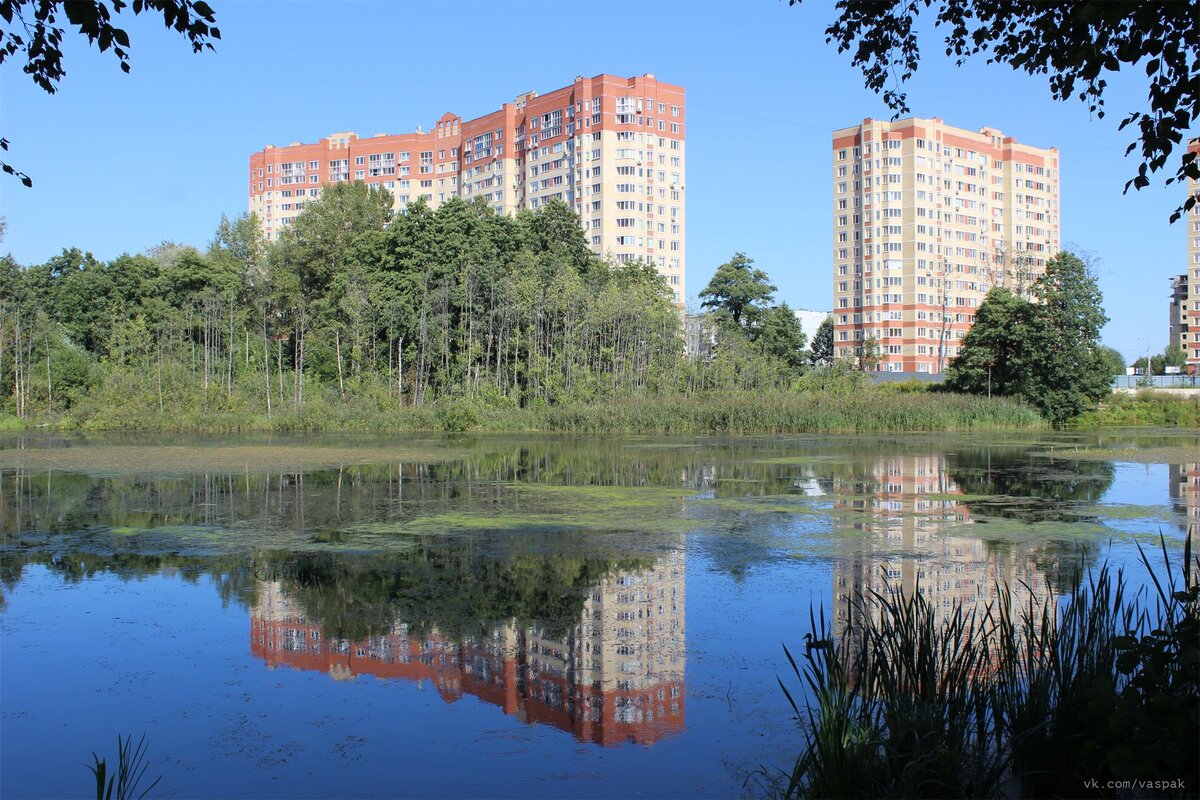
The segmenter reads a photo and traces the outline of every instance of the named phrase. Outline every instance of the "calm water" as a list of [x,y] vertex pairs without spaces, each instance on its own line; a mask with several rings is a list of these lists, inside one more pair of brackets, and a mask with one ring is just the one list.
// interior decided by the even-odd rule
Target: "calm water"
[[[1066,586],[1077,567],[1136,561],[1136,544],[1165,536],[1173,550],[1200,517],[1200,434],[1112,436],[671,439],[468,438],[269,440],[147,442],[33,437],[0,439],[0,675],[0,796],[62,797],[88,794],[92,751],[113,759],[117,733],[146,733],[157,790],[178,797],[462,796],[731,796],[753,791],[755,770],[788,768],[800,738],[774,676],[787,672],[780,643],[800,644],[812,609],[834,609],[838,597],[890,583],[924,588],[938,606],[987,603],[1003,580],[1039,596]],[[1133,448],[1164,445],[1191,456],[1162,463],[1072,458],[1074,447]],[[319,452],[305,467],[279,468],[292,453]]]

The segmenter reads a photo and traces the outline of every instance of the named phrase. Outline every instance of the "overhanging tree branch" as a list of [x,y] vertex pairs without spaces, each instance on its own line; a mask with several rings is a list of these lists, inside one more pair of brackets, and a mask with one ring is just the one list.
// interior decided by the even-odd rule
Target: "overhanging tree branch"
[[[130,72],[130,38],[127,32],[114,24],[114,17],[130,7],[135,16],[147,12],[161,12],[165,27],[185,36],[196,53],[214,49],[213,41],[221,38],[213,10],[202,0],[0,0],[0,65],[15,57],[24,59],[23,71],[47,93],[54,94],[66,73],[63,63],[62,41],[67,27],[72,28],[103,52],[112,50],[123,72]],[[0,161],[0,169],[20,179],[25,186],[32,187],[31,177]],[[0,146],[7,151],[8,141],[0,138]]]
[[[1052,98],[1063,101],[1076,97],[1101,119],[1105,114],[1106,74],[1143,64],[1148,82],[1146,108],[1126,115],[1119,128],[1136,127],[1139,136],[1127,147],[1126,155],[1140,150],[1141,163],[1123,190],[1148,187],[1151,175],[1166,166],[1178,146],[1185,145],[1174,175],[1164,178],[1164,184],[1200,178],[1200,165],[1183,140],[1200,113],[1200,0],[1141,2],[1134,0],[1076,0],[1072,2],[1044,2],[1040,0],[837,0],[838,17],[825,29],[828,42],[836,43],[839,52],[852,52],[852,64],[862,70],[866,86],[879,94],[898,117],[909,112],[906,92],[886,84],[891,77],[901,85],[915,73],[921,56],[913,24],[923,9],[936,10],[935,26],[945,31],[945,52],[960,66],[970,57],[985,54],[987,63],[1003,63],[1032,75],[1047,75]],[[1191,196],[1170,215],[1173,223],[1190,210],[1200,198]],[[791,6],[803,0],[789,0]]]

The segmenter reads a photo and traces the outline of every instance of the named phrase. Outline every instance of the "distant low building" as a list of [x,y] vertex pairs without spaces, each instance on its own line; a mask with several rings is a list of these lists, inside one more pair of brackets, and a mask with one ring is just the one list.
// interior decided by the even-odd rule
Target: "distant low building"
[[832,316],[832,311],[802,309],[796,309],[794,313],[800,322],[804,333],[808,338],[810,345],[817,330],[824,320]]
[[716,338],[716,330],[708,314],[690,314],[684,317],[684,355],[690,361],[698,361],[707,362],[711,360],[715,352]]

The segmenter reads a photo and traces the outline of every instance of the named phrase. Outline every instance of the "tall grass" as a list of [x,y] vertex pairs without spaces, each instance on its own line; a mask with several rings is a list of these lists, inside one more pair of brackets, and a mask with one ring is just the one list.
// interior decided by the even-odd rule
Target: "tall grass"
[[394,399],[370,395],[344,400],[335,394],[313,390],[299,408],[289,403],[275,408],[270,416],[244,396],[227,397],[223,389],[210,390],[208,397],[190,397],[160,411],[157,397],[134,392],[118,397],[97,396],[79,404],[70,415],[58,420],[57,427],[98,431],[111,430],[236,432],[266,430],[301,432],[342,431],[536,431],[611,434],[730,434],[801,432],[832,433],[1025,429],[1044,427],[1044,421],[1032,407],[1010,400],[932,393],[903,393],[867,387],[852,394],[831,390],[781,391],[766,393],[730,392],[695,395],[659,394],[563,405],[519,407],[488,403],[476,398],[445,398],[417,407],[397,404]]
[[1157,391],[1141,391],[1136,394],[1115,394],[1099,408],[1086,412],[1073,422],[1073,426],[1078,428],[1123,426],[1200,427],[1200,396],[1173,396],[1169,390]]
[[951,395],[903,394],[867,389],[852,395],[822,391],[712,394],[692,397],[664,396],[624,399],[605,403],[540,409],[533,418],[534,429],[601,433],[724,434],[801,432],[834,433],[924,431],[954,431],[1037,428],[1045,423],[1033,408],[1010,400]]
[[[845,609],[849,627],[835,640],[823,613],[811,620],[814,634],[800,663],[784,648],[792,669],[808,692],[803,708],[780,680],[802,726],[806,746],[779,787],[785,797],[985,797],[1196,796],[1200,789],[1200,588],[1189,536],[1179,574],[1173,573],[1164,542],[1162,568],[1154,569],[1144,551],[1141,556],[1155,588],[1130,594],[1125,575],[1106,566],[1077,585],[1064,602],[1050,596],[1015,608],[1006,589],[999,600],[976,610],[957,607],[939,620],[923,593],[885,590],[854,597]],[[1106,782],[1135,780],[1164,782],[1113,790]]]

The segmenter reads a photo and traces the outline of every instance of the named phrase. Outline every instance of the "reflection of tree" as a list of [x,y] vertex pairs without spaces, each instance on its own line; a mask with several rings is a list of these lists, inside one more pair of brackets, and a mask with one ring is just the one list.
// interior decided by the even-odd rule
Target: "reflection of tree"
[[[991,516],[1027,522],[1052,522],[1077,523],[1089,520],[1074,509],[1099,502],[1113,483],[1115,472],[1111,462],[1057,459],[1031,453],[1027,448],[1009,447],[961,448],[946,456],[948,472],[961,491],[970,498],[964,503],[977,518]],[[1019,555],[1042,575],[1051,589],[1059,594],[1070,591],[1078,576],[1085,573],[1094,563],[1100,548],[1085,548],[1075,539],[1050,537],[1036,544],[1021,546]],[[990,552],[1011,557],[1015,547],[1014,543],[984,539]]]
[[501,558],[485,556],[463,547],[438,547],[425,540],[412,552],[370,556],[319,553],[283,554],[264,559],[269,574],[277,575],[284,591],[327,636],[354,640],[385,633],[399,620],[417,632],[436,629],[447,635],[477,633],[512,619],[526,623],[535,621],[553,635],[576,623],[586,595],[605,575],[616,569],[633,570],[651,563],[541,554],[516,554]]
[[1048,520],[1079,521],[1079,515],[1068,512],[1073,505],[1089,505],[1099,502],[1114,481],[1114,468],[1111,462],[1058,459],[1033,454],[1026,448],[960,448],[946,455],[946,464],[951,478],[969,498],[968,505],[973,513],[1029,521],[1044,521]]
[[79,583],[104,572],[126,581],[170,573],[191,584],[210,579],[225,605],[234,602],[247,609],[254,607],[262,578],[278,578],[285,592],[326,635],[352,640],[387,632],[399,620],[417,632],[435,629],[450,635],[476,633],[508,620],[537,624],[554,636],[577,622],[584,599],[593,586],[615,570],[640,570],[652,560],[589,558],[574,555],[536,554],[485,555],[469,547],[444,546],[425,540],[414,551],[398,554],[368,554],[272,552],[247,555],[202,556],[125,553],[101,554],[75,550],[53,554],[34,551],[7,554],[0,561],[0,580],[10,590],[17,585],[27,564],[40,564],[70,583]]
[[74,549],[52,553],[38,550],[7,552],[0,560],[0,579],[10,590],[18,583],[26,565],[42,565],[68,583],[81,583],[99,574],[111,574],[125,581],[170,573],[189,583],[197,583],[206,578],[212,581],[224,606],[234,602],[248,609],[255,604],[258,586],[252,566],[246,557],[237,555],[208,556],[169,554],[146,554],[127,552],[102,554]]

